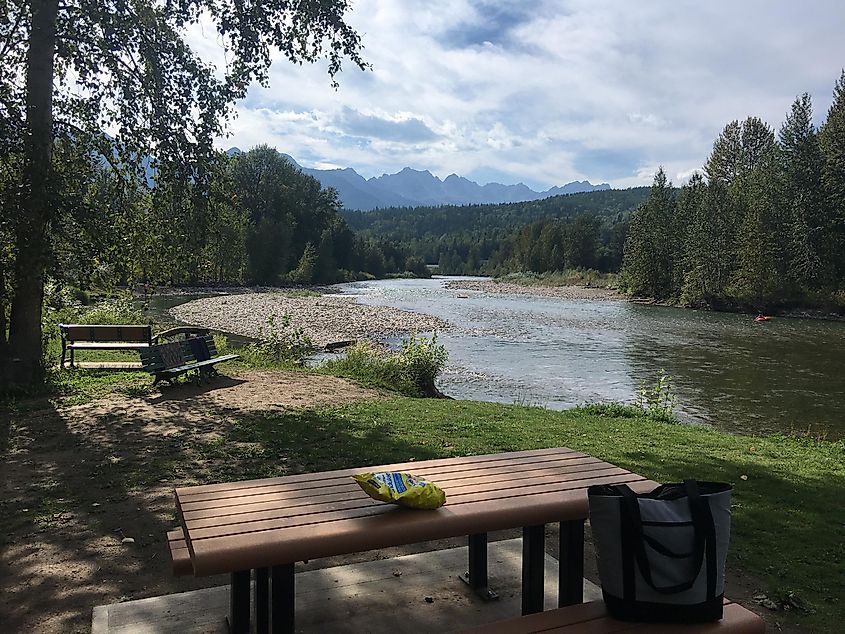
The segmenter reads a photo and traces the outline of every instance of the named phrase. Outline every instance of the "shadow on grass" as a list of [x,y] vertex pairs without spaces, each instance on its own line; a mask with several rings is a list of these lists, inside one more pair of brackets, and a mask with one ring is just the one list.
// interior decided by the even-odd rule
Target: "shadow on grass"
[[5,487],[0,524],[2,538],[0,611],[4,616],[4,631],[89,632],[93,606],[226,583],[227,578],[173,578],[164,533],[176,525],[172,493],[174,486],[279,475],[401,459],[432,457],[432,451],[387,434],[385,422],[352,427],[342,414],[303,412],[246,413],[203,400],[203,391],[231,386],[236,380],[220,377],[215,385],[196,390],[184,385],[163,397],[120,397],[58,410],[44,398],[23,408],[0,410],[1,475]]

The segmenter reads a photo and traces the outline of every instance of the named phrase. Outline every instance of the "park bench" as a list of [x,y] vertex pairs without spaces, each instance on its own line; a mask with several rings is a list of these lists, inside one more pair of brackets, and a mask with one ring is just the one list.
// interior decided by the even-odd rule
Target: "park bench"
[[[174,574],[199,576],[229,574],[231,583],[229,621],[232,632],[249,632],[251,570],[255,571],[254,623],[257,631],[294,632],[294,562],[468,535],[468,572],[463,577],[474,591],[485,598],[493,594],[487,585],[487,532],[523,527],[522,613],[529,614],[543,611],[545,534],[544,524],[560,522],[559,606],[579,604],[583,601],[584,522],[588,515],[587,487],[593,484],[626,483],[640,493],[658,486],[644,477],[565,447],[480,456],[460,457],[175,489],[175,500],[181,527],[167,534]],[[368,497],[351,478],[354,473],[405,470],[438,483],[447,494],[447,505],[434,511],[417,511],[378,502]]]
[[212,335],[204,335],[196,337],[188,337],[183,340],[150,346],[140,351],[143,369],[155,376],[154,385],[163,380],[171,381],[181,374],[196,370],[201,381],[209,378],[217,372],[214,366],[219,363],[236,359],[241,355],[231,354],[218,356]]
[[151,325],[99,325],[59,324],[62,346],[62,352],[60,367],[64,366],[68,350],[70,354],[70,366],[74,367],[74,354],[76,350],[101,350],[132,351],[145,349],[152,345],[153,338]]
[[208,333],[208,329],[189,326],[175,327],[153,335],[151,325],[119,325],[59,324],[62,347],[60,367],[64,367],[68,351],[70,355],[70,366],[74,367],[74,351],[82,350],[142,351],[162,340],[180,335],[204,335]]
[[720,621],[710,623],[680,624],[633,623],[616,620],[608,615],[605,605],[602,601],[595,601],[564,607],[549,611],[515,618],[465,630],[462,634],[581,634],[588,632],[592,634],[614,634],[618,633],[631,634],[765,634],[765,623],[762,618],[738,604],[725,599],[723,617]]

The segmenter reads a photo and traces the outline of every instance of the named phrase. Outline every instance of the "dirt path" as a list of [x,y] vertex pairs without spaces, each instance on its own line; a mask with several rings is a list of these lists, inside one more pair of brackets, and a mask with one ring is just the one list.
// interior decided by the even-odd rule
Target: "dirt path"
[[175,525],[172,491],[175,486],[196,483],[212,466],[191,451],[199,443],[221,442],[225,428],[250,411],[336,405],[381,395],[340,378],[301,373],[246,371],[231,377],[219,377],[207,386],[178,385],[155,394],[136,397],[114,396],[77,407],[55,408],[46,400],[23,402],[14,411],[0,410],[0,443],[3,496],[0,505],[0,616],[3,632],[90,632],[92,606],[226,583],[225,578],[174,578],[171,572],[164,534]]

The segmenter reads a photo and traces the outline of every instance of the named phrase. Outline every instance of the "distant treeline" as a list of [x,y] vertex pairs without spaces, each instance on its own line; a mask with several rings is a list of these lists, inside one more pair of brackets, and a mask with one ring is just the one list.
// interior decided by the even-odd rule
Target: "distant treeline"
[[716,140],[704,169],[706,180],[698,174],[676,194],[662,169],[656,175],[649,198],[634,214],[626,244],[621,283],[631,294],[679,302],[685,305],[762,309],[793,305],[816,305],[845,310],[845,71],[835,86],[834,100],[824,124],[817,131],[812,122],[812,104],[807,93],[796,99],[777,135],[757,117],[729,123]]
[[364,236],[386,240],[399,245],[428,262],[438,264],[440,274],[501,274],[514,271],[550,271],[565,268],[593,268],[603,271],[618,271],[621,266],[628,221],[633,210],[648,197],[648,187],[573,194],[526,202],[504,204],[381,209],[369,212],[343,211],[350,226]]
[[807,93],[797,98],[777,134],[756,116],[729,123],[717,139],[703,169],[678,191],[660,168],[650,191],[642,188],[576,194],[523,203],[343,212],[351,228],[367,238],[386,240],[431,263],[438,263],[441,274],[504,274],[514,272],[544,272],[578,268],[620,273],[620,284],[629,294],[692,306],[762,310],[787,306],[817,306],[845,312],[845,71],[834,89],[834,100],[824,123],[817,131],[812,122],[812,103]]

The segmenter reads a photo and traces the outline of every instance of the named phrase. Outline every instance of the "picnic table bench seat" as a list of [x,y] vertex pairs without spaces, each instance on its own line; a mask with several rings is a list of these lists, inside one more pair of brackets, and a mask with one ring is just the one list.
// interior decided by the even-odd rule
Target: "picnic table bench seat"
[[218,355],[212,335],[205,335],[198,337],[190,337],[180,341],[154,345],[140,351],[143,369],[155,376],[154,385],[163,380],[171,380],[184,373],[194,370],[198,371],[203,379],[215,373],[215,364],[240,358],[237,354]]
[[180,528],[167,532],[168,545],[171,558],[172,568],[175,576],[182,576],[192,574],[192,569],[191,560],[183,530]]
[[461,634],[620,634],[765,634],[765,623],[762,618],[740,605],[725,598],[723,618],[717,622],[688,624],[670,623],[638,623],[616,620],[609,615],[603,601],[593,601],[501,621],[465,630]]

